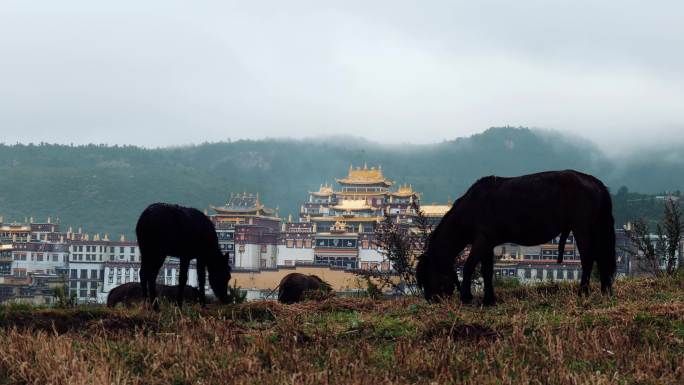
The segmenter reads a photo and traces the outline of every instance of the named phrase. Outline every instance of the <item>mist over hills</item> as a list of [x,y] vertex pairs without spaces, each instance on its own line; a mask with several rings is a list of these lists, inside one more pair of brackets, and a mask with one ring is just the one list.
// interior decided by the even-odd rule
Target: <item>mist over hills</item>
[[656,217],[662,209],[652,198],[638,193],[651,194],[684,189],[684,163],[677,148],[660,151],[656,149],[628,158],[609,158],[590,142],[551,131],[532,130],[525,128],[499,127],[468,137],[427,145],[410,144],[390,146],[347,137],[331,137],[303,140],[273,139],[210,143],[194,146],[154,149],[126,146],[87,145],[77,146],[42,144],[0,145],[0,215],[4,215],[6,222],[31,216],[43,220],[48,216],[59,217],[63,225],[83,226],[85,231],[132,235],[137,215],[151,202],[166,201],[202,208],[223,204],[232,192],[258,192],[268,207],[279,207],[281,216],[296,215],[300,204],[322,183],[335,183],[335,179],[345,176],[349,166],[381,165],[387,177],[399,183],[409,183],[423,195],[423,203],[445,203],[456,198],[476,180],[485,175],[511,176],[546,170],[571,168],[590,173],[600,178],[616,193],[622,185],[637,193],[629,193],[623,188],[615,199],[616,218],[619,223],[636,216]]

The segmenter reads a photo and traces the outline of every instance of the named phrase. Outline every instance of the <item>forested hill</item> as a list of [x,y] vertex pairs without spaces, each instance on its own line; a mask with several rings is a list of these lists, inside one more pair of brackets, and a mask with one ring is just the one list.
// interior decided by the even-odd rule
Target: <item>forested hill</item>
[[[279,207],[282,216],[292,213],[295,217],[300,205],[308,196],[308,192],[345,175],[350,165],[382,165],[385,175],[400,183],[409,183],[423,194],[423,202],[445,202],[458,196],[474,181],[484,175],[510,176],[545,170],[571,168],[591,173],[601,178],[616,192],[623,185],[634,191],[645,193],[680,190],[684,187],[684,166],[668,153],[620,164],[607,158],[591,143],[544,131],[505,127],[490,129],[480,134],[432,145],[409,145],[387,146],[347,137],[333,137],[311,140],[270,140],[223,142],[176,148],[148,149],[131,146],[0,145],[0,212],[6,222],[31,216],[42,219],[48,216],[59,217],[64,225],[83,226],[87,231],[132,234],[137,215],[150,202],[167,201],[203,208],[224,203],[231,192],[258,192],[268,206]],[[660,212],[659,204],[650,197],[623,191],[615,203],[617,221],[624,221],[634,213],[652,216]]]

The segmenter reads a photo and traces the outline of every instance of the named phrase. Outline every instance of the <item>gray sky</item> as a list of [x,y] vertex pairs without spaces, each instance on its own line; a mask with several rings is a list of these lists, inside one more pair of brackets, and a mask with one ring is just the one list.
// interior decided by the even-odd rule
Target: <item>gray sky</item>
[[551,128],[591,139],[609,151],[684,138],[684,1],[547,1],[314,1],[109,1],[0,0],[0,142],[125,143],[151,146],[172,145],[241,138],[290,137],[348,134],[383,142],[429,143],[479,132],[491,126],[509,125]]

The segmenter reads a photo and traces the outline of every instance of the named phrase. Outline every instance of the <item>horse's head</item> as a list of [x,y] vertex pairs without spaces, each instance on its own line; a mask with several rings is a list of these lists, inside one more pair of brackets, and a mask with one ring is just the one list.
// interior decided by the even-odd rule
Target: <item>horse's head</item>
[[422,289],[425,297],[430,302],[437,301],[440,297],[444,298],[452,295],[458,285],[458,277],[453,265],[436,259],[428,253],[425,253],[419,257],[419,261],[416,267],[416,277],[418,286]]
[[213,292],[220,301],[224,303],[229,303],[230,301],[228,294],[228,283],[231,277],[228,253],[222,254],[218,252],[219,256],[215,262],[215,264],[209,272],[209,282]]

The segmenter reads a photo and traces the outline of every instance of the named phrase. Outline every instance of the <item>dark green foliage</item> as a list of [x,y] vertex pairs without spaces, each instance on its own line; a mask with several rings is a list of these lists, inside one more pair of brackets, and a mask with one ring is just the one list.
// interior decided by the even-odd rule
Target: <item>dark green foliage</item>
[[[0,145],[0,214],[8,221],[21,221],[30,216],[43,220],[48,216],[59,217],[64,225],[82,226],[88,232],[107,232],[113,237],[122,233],[132,237],[137,216],[151,202],[166,201],[199,208],[224,204],[231,192],[257,191],[268,206],[280,206],[280,216],[297,215],[299,207],[307,198],[308,191],[316,190],[321,183],[334,183],[334,179],[345,175],[350,165],[382,165],[386,176],[400,183],[411,183],[416,190],[423,193],[423,202],[445,202],[456,198],[481,176],[493,174],[505,176],[519,175],[543,170],[572,168],[594,174],[616,188],[625,185],[636,191],[654,192],[684,188],[684,166],[667,158],[654,156],[645,161],[617,165],[607,159],[593,145],[570,140],[552,132],[540,132],[522,128],[503,127],[490,129],[481,134],[431,145],[407,145],[389,147],[361,140],[340,137],[315,140],[251,140],[162,149],[145,149],[132,146],[109,146],[98,145],[76,146],[41,144]],[[635,217],[657,218],[662,211],[662,202],[624,189],[615,198],[615,215],[618,225]]]
[[235,281],[233,286],[228,285],[228,293],[229,303],[236,304],[240,304],[245,302],[246,300],[247,292],[242,291],[240,287],[237,286],[237,282]]

